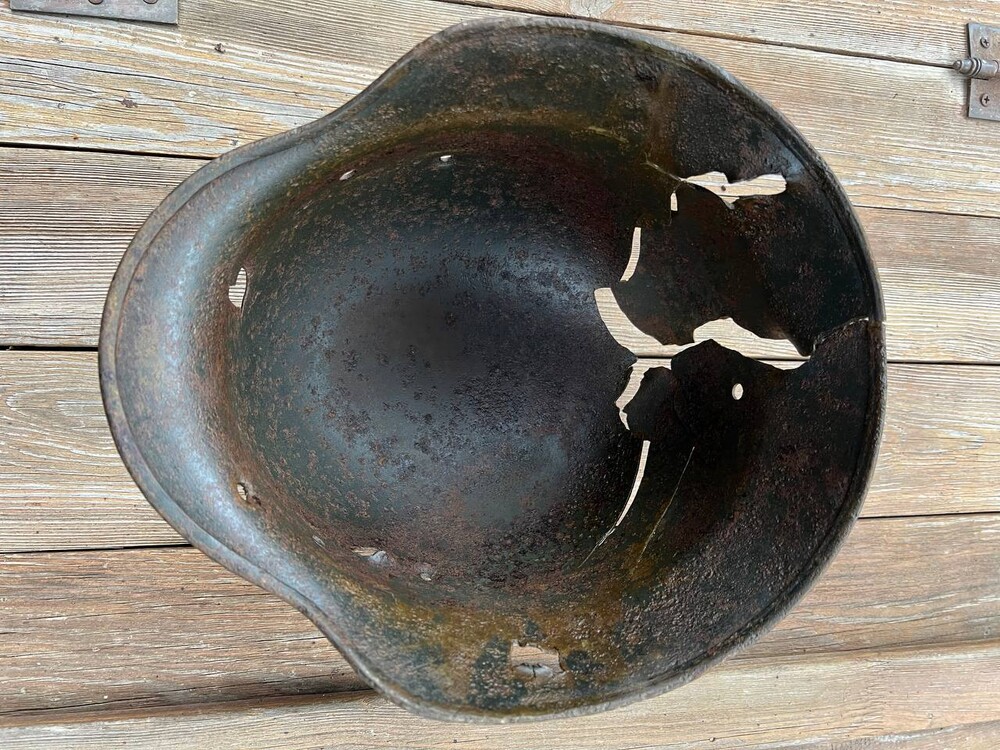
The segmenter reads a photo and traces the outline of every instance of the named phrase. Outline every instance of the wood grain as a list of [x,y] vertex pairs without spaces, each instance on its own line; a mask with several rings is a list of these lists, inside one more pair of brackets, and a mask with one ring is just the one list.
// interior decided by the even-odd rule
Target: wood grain
[[3,558],[0,567],[4,605],[0,618],[0,681],[5,687],[0,696],[0,713],[30,709],[115,707],[119,705],[169,705],[364,688],[352,669],[312,624],[288,605],[221,568],[191,547],[148,550],[18,555]]
[[124,468],[111,438],[100,397],[95,353],[0,352],[0,551],[182,544],[182,540],[147,503]]
[[[254,697],[336,692],[364,687],[339,655],[304,617],[282,602],[223,570],[195,549],[181,547],[151,550],[0,555],[4,607],[0,611],[0,682],[0,714],[20,714],[58,709],[73,712],[241,700]],[[994,649],[1000,624],[998,514],[928,519],[861,520],[821,580],[777,627],[753,647],[732,657],[725,666],[730,674],[764,664],[783,673],[821,662],[834,663],[843,657],[888,661],[924,650],[938,655]],[[1000,704],[994,703],[992,718],[1000,719]],[[0,715],[0,726],[14,717]]]
[[[505,727],[432,723],[403,712],[368,690],[331,645],[294,609],[229,573],[186,545],[143,500],[117,456],[102,413],[93,352],[0,352],[0,554],[0,597],[0,749],[204,747],[291,750],[374,747],[695,748],[765,747],[780,750],[995,750],[1000,737],[1000,366],[1000,333],[1000,175],[995,124],[965,119],[965,82],[940,66],[965,53],[965,22],[995,17],[993,0],[970,0],[960,6],[922,0],[690,3],[674,0],[384,0],[263,3],[256,0],[184,0],[179,28],[12,13],[0,0],[0,143],[44,148],[0,148],[0,345],[94,346],[110,276],[132,235],[155,204],[208,157],[314,119],[347,101],[419,40],[457,21],[521,11],[595,18],[658,29],[662,37],[721,63],[777,105],[825,155],[859,209],[883,282],[889,321],[890,366],[888,412],[881,456],[863,517],[817,585],[770,634],[687,687],[618,711],[575,720]],[[610,323],[616,335],[645,357],[670,354],[617,318]],[[732,336],[723,341],[757,357],[788,356],[785,349]],[[138,155],[78,152],[66,147],[128,151]]]
[[[96,346],[102,307],[112,275],[134,232],[165,195],[202,163],[198,160],[49,150],[0,148],[0,344],[55,346]],[[1000,254],[991,251],[1000,236],[1000,219],[879,209],[859,209],[881,277],[887,306],[889,357],[897,361],[1000,362]],[[673,351],[635,329],[620,313],[609,321],[618,340],[642,356],[665,356]],[[729,336],[718,339],[753,356],[797,356],[789,344]]]
[[972,19],[987,23],[996,18],[996,6],[994,0],[968,0],[960,5],[922,0],[814,0],[804,3],[791,3],[780,0],[738,0],[722,3],[702,3],[679,0],[446,0],[463,4],[567,16],[660,30],[692,33],[847,53],[866,57],[921,62],[933,65],[946,65],[969,52],[965,25]]
[[[95,354],[87,352],[0,352],[0,552],[142,546],[181,543],[180,537],[146,504],[117,455],[104,416],[97,379]],[[1000,367],[898,365],[890,367],[887,422],[875,476],[863,512],[866,517],[1000,511],[1000,489],[995,480],[1000,473]]]
[[368,691],[313,698],[262,700],[204,708],[196,706],[144,711],[104,712],[74,719],[24,719],[0,732],[0,742],[8,750],[55,746],[86,750],[115,747],[172,749],[185,746],[196,736],[199,746],[222,750],[326,750],[385,746],[395,748],[443,748],[466,742],[477,748],[640,750],[644,748],[739,748],[826,742],[830,745],[875,736],[994,721],[997,717],[995,676],[1000,667],[1000,647],[986,646],[955,651],[937,650],[839,655],[805,662],[730,662],[670,694],[607,713],[582,718],[505,726],[466,725],[420,719]]
[[803,744],[794,740],[787,744],[772,746],[773,750],[995,750],[1000,742],[1000,722],[985,722],[981,723],[936,728],[912,732],[895,733],[839,742],[835,746],[824,740]]
[[[0,4],[0,105],[0,142],[63,145],[157,153],[214,156],[239,144],[306,122],[344,103],[417,42],[451,23],[504,12],[424,0],[370,0],[362,4],[341,0],[321,4],[295,0],[277,6],[250,0],[189,0],[181,27],[167,28],[11,13],[3,0]],[[662,36],[722,64],[776,104],[825,155],[857,204],[1000,216],[1000,171],[991,123],[964,117],[966,83],[947,69],[671,32]]]
[[0,148],[0,345],[95,346],[106,292],[118,263],[135,232],[155,206],[202,162],[188,159],[167,159],[82,152]]

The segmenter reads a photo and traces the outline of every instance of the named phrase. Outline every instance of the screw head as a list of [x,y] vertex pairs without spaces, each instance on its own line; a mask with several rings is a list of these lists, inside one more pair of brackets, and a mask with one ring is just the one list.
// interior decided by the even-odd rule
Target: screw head
[[980,103],[984,106],[990,105],[991,99],[990,95],[985,93],[980,96]]
[[96,5],[98,5],[102,3],[104,1],[102,0],[89,0],[90,3]]
[[984,48],[988,48],[990,45],[990,39],[987,37],[984,37],[980,38],[980,46]]

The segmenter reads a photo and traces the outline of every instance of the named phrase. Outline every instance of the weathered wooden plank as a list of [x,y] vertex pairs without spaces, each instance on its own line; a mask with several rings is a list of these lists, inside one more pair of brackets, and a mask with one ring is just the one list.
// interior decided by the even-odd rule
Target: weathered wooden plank
[[0,696],[0,713],[22,710],[73,707],[113,708],[119,705],[168,705],[364,688],[348,664],[311,623],[283,602],[228,572],[191,547],[127,551],[12,555],[0,561],[0,579],[4,602],[0,622],[0,681],[5,687]]
[[[119,547],[180,543],[180,539],[145,502],[120,461],[107,428],[98,388],[95,355],[87,352],[0,352],[0,552]],[[1000,510],[1000,491],[995,480],[1000,473],[1000,367],[899,365],[890,367],[887,423],[873,485],[863,510],[865,516],[918,515]]]
[[996,19],[996,6],[994,0],[971,0],[960,5],[923,0],[884,0],[874,3],[869,0],[815,0],[803,3],[789,3],[782,0],[737,0],[724,3],[694,3],[681,0],[444,0],[462,4],[567,16],[666,31],[684,32],[847,53],[869,57],[944,65],[968,53],[966,23],[972,20]]
[[[176,548],[107,552],[72,552],[0,556],[0,578],[4,605],[0,612],[0,678],[0,714],[46,711],[52,709],[86,711],[239,700],[255,697],[337,692],[364,687],[339,655],[304,618],[287,605],[223,570],[194,549]],[[728,660],[729,672],[764,663],[790,669],[843,655],[866,654],[877,660],[890,653],[925,648],[941,653],[993,646],[1000,620],[998,536],[1000,515],[983,515],[920,519],[862,520],[820,581],[779,625],[756,645]]]
[[95,714],[68,720],[23,719],[0,733],[0,743],[10,750],[55,746],[86,750],[117,747],[171,749],[187,745],[194,736],[200,745],[218,750],[328,750],[383,746],[395,748],[435,748],[470,742],[477,748],[608,750],[769,747],[794,742],[831,745],[871,737],[997,720],[995,675],[1000,668],[1000,647],[986,646],[974,649],[852,654],[805,662],[732,662],[669,694],[608,713],[545,723],[501,726],[456,724],[417,718],[368,691],[324,697],[245,702],[207,708],[191,706],[168,709]]
[[[167,193],[202,163],[198,160],[49,150],[0,148],[0,344],[27,344],[47,346],[96,346],[104,297],[118,261],[141,222]],[[859,209],[881,275],[887,304],[889,356],[895,360],[970,362],[1000,362],[1000,255],[989,251],[1000,236],[1000,219],[877,209]],[[641,334],[619,313],[609,320],[617,338],[642,356],[667,356],[672,350]],[[789,344],[730,337],[718,339],[756,356],[785,356],[796,354]]]
[[769,746],[769,750],[995,750],[1000,743],[1000,722],[985,722],[901,733],[897,733],[851,740],[833,745],[825,739],[805,744],[795,741],[777,746]]
[[[300,0],[275,6],[250,0],[192,0],[185,5],[183,24],[175,29],[15,14],[0,4],[0,64],[1,142],[83,146],[160,153],[216,155],[236,145],[305,122],[343,103],[421,38],[453,23],[502,11],[421,0],[375,0],[362,4],[337,0],[319,5]],[[722,64],[774,102],[823,152],[857,204],[1000,216],[1000,170],[991,123],[964,118],[965,83],[947,69],[685,34],[661,34]]]
[[120,460],[108,429],[99,390],[95,353],[9,352],[0,354],[0,551],[140,546],[154,544],[180,544],[183,540],[171,529],[143,498]]
[[95,346],[105,296],[117,264],[139,226],[158,203],[202,162],[198,160],[157,158],[82,152],[0,148],[0,345]]

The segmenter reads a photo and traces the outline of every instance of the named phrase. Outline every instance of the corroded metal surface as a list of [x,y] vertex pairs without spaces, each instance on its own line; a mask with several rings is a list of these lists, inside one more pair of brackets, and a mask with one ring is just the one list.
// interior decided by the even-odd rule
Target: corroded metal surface
[[20,11],[97,17],[131,21],[142,21],[176,25],[178,21],[178,0],[10,0],[11,10]]
[[991,120],[1000,120],[1000,58],[1000,27],[993,27],[977,23],[968,23],[967,28],[969,47],[969,57],[953,62],[953,68],[960,74],[970,78],[968,97],[968,114],[971,118]]
[[[801,594],[833,552],[859,510],[878,442],[884,399],[883,317],[877,281],[855,218],[827,167],[779,115],[726,74],[685,51],[633,33],[581,22],[533,20],[479,23],[451,28],[421,45],[347,106],[318,122],[230,153],[196,173],[158,208],[135,238],[109,293],[101,337],[101,378],[107,411],[122,456],[151,503],[187,538],[228,567],[285,598],[311,617],[369,681],[399,703],[427,716],[485,720],[582,713],[651,695],[681,684],[770,625]],[[595,291],[609,289],[632,323],[664,343],[691,344],[696,327],[725,317],[761,337],[789,339],[809,360],[796,369],[778,369],[706,340],[646,373],[622,417],[616,405],[636,356],[613,338],[597,310]],[[719,170],[733,183],[768,174],[784,176],[784,191],[726,202],[687,178]],[[626,271],[636,226],[642,235],[635,272]],[[242,269],[246,296],[228,296]]]

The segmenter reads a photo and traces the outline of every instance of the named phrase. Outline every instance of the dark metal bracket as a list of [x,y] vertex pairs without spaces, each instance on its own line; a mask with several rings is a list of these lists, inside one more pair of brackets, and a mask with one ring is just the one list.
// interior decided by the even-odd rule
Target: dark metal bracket
[[15,11],[21,11],[109,18],[121,20],[140,21],[168,24],[178,24],[178,0],[10,0],[10,8]]
[[993,27],[975,23],[967,24],[969,43],[969,57],[954,62],[952,67],[960,74],[970,79],[968,114],[969,118],[1000,121],[1000,27]]

